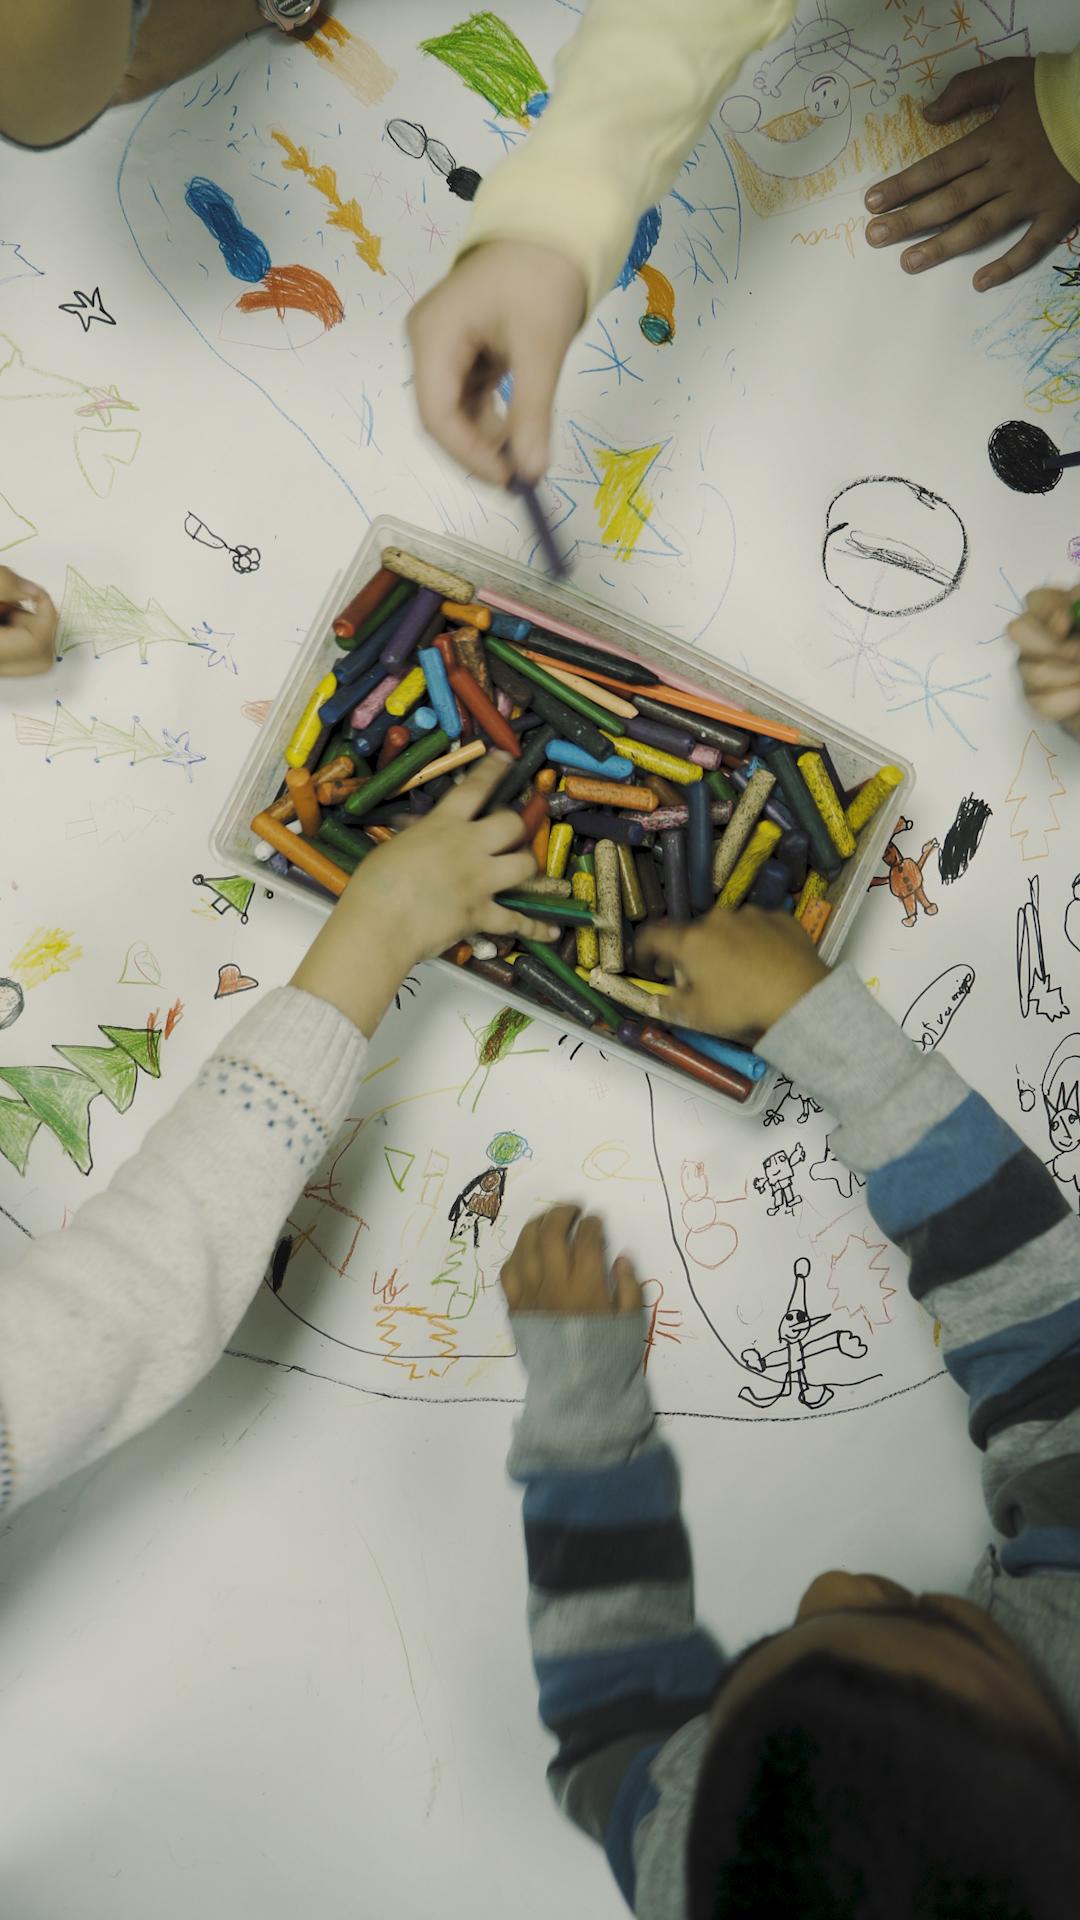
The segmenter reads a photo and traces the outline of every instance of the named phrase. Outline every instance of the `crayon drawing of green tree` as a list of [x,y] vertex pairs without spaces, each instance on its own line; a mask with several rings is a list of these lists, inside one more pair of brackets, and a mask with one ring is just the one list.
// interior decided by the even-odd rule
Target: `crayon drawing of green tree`
[[528,124],[527,105],[547,92],[546,83],[522,42],[503,20],[490,11],[475,14],[443,35],[420,43],[420,50],[437,58],[459,75],[467,86],[489,102],[499,114]]
[[[486,1025],[478,1028],[466,1019],[465,1023],[476,1045],[476,1063],[458,1093],[457,1104],[461,1105],[477,1075],[482,1076],[470,1107],[474,1113],[494,1067],[509,1055],[522,1035],[533,1023],[532,1018],[512,1007],[503,1006]],[[519,1049],[523,1053],[547,1052],[546,1048]]]
[[88,1175],[93,1165],[90,1142],[90,1103],[102,1093],[117,1111],[123,1113],[132,1105],[140,1072],[159,1079],[161,1034],[156,1028],[102,1026],[98,1029],[110,1045],[55,1045],[53,1050],[69,1063],[66,1068],[49,1065],[0,1067],[0,1080],[11,1092],[0,1094],[0,1155],[24,1175],[31,1145],[42,1125],[51,1133],[82,1174]]

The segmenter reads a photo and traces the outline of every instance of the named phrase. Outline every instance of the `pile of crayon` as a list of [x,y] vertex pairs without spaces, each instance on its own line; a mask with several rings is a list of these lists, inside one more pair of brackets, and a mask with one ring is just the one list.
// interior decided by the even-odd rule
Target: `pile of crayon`
[[739,1101],[767,1069],[763,1060],[743,1047],[664,1023],[669,981],[644,978],[634,961],[635,928],[652,919],[684,924],[713,910],[750,904],[793,913],[816,942],[830,914],[829,886],[856,852],[857,837],[902,782],[901,769],[887,765],[850,794],[841,786],[827,748],[791,726],[755,715],[570,624],[394,548],[386,548],[379,569],[332,624],[341,655],[313,689],[285,753],[287,771],[278,798],[251,821],[258,856],[278,871],[336,895],[373,847],[431,808],[460,771],[495,745],[512,757],[487,806],[517,808],[537,862],[537,879],[500,900],[508,907],[567,929],[559,946],[475,935],[443,956],[508,989],[683,1071]]

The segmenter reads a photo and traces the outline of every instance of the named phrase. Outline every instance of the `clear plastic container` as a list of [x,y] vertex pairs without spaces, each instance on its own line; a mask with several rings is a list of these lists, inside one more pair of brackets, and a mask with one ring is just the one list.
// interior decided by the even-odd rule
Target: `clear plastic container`
[[[823,959],[833,961],[843,946],[899,815],[907,813],[916,775],[911,763],[891,750],[849,730],[717,660],[629,616],[617,614],[571,586],[561,585],[470,543],[435,535],[389,516],[374,521],[352,562],[330,584],[292,669],[242,767],[215,826],[210,844],[220,869],[265,882],[267,869],[254,858],[250,820],[274,801],[284,776],[284,751],[315,683],[326,673],[340,652],[330,622],[379,566],[382,548],[394,545],[472,580],[476,586],[506,592],[543,614],[562,617],[624,648],[661,672],[666,666],[688,673],[705,688],[765,717],[787,722],[826,742],[843,785],[853,787],[890,762],[905,776],[891,799],[861,835],[856,853],[829,888],[832,911],[820,946]],[[736,1113],[754,1114],[764,1107],[776,1077],[767,1073],[741,1105],[646,1054],[630,1050],[606,1033],[602,1037],[604,1052]],[[440,960],[432,963],[477,991],[565,1029],[565,1017]],[[328,914],[334,904],[285,877],[274,879],[274,891],[290,893],[316,913]]]

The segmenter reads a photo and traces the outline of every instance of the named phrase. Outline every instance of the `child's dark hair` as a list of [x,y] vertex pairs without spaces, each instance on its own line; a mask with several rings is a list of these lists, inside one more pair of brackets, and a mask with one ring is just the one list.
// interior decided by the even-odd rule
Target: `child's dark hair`
[[688,1920],[1074,1920],[1080,1909],[1080,1753],[1063,1731],[1062,1747],[991,1717],[927,1682],[890,1674],[824,1654],[803,1660],[755,1694],[712,1742],[698,1783],[687,1846]]

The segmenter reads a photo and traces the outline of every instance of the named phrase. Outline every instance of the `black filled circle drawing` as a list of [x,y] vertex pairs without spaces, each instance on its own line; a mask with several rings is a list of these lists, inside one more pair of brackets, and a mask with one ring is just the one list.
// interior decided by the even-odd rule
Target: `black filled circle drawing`
[[849,602],[863,610],[888,617],[910,616],[936,604],[957,588],[967,563],[968,545],[964,524],[949,503],[920,485],[898,476],[875,476],[856,481],[840,491],[829,504],[822,558],[826,578]]
[[1028,494],[1045,494],[1057,486],[1062,476],[1059,450],[1051,438],[1041,427],[1027,421],[1013,420],[997,426],[988,439],[988,452],[993,472],[1012,490]]

